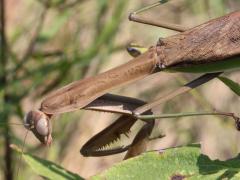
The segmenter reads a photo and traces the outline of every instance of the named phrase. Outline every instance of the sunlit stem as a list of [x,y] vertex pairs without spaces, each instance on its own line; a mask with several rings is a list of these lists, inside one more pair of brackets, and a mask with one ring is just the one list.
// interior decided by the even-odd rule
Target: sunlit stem
[[[0,125],[7,125],[5,124],[14,125],[19,125],[23,126],[25,124],[19,123],[12,123],[0,122]],[[29,126],[27,123],[26,126]]]
[[19,164],[17,170],[17,177],[18,177],[20,169],[21,168],[20,163],[21,163],[24,152],[24,148],[26,143],[27,136],[29,131],[27,131],[24,138],[23,144],[20,150],[21,155],[19,159]]
[[234,118],[236,120],[238,119],[239,121],[239,117],[236,116],[232,113],[216,112],[186,112],[188,113],[184,112],[186,113],[179,113],[169,114],[153,115],[136,115],[136,118],[143,120],[157,119],[170,118],[189,117],[187,116],[200,116],[215,115],[226,116]]

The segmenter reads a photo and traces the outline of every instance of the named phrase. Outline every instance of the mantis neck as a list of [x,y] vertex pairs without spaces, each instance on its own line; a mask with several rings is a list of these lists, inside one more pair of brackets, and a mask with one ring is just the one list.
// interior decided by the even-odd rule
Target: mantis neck
[[104,73],[100,74],[93,79],[92,84],[97,85],[95,89],[89,89],[90,92],[94,94],[102,94],[108,92],[110,89],[127,84],[131,82],[149,75],[159,71],[157,67],[157,60],[155,48],[150,48],[147,52],[143,54],[131,61],[127,63],[108,71]]
[[94,100],[106,93],[110,90],[114,88],[118,87],[136,80],[142,78],[160,70],[157,66],[157,60],[156,47],[151,47],[148,51],[131,61],[127,63],[105,72],[97,76],[74,82],[48,95],[42,103],[41,108],[42,111],[48,114],[62,113],[76,110],[84,107]]

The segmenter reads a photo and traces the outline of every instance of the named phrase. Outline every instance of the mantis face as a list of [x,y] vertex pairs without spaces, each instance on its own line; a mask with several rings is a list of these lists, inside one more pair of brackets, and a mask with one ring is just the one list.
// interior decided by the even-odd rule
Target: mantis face
[[34,110],[36,111],[31,111],[27,113],[24,119],[24,125],[27,129],[32,131],[34,135],[38,138],[40,142],[46,145],[50,145],[52,141],[52,137],[51,135],[52,129],[50,121],[50,118],[44,113],[38,110]]

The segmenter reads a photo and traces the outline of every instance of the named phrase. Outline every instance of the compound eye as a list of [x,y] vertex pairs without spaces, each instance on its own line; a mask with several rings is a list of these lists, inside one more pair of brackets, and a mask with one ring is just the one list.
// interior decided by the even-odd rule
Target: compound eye
[[36,129],[39,134],[43,136],[47,136],[49,134],[48,123],[46,118],[42,117],[37,121],[36,128]]
[[31,129],[32,123],[33,125],[32,120],[32,111],[28,112],[24,117],[24,124],[25,128],[30,129]]
[[28,112],[24,117],[24,124],[25,128],[29,129],[29,125],[27,121]]

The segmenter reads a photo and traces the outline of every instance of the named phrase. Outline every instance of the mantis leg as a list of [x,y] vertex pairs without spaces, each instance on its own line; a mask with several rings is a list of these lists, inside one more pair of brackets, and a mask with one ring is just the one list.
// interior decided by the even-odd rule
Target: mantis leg
[[143,8],[134,12],[130,13],[129,18],[130,21],[132,21],[149,25],[160,27],[176,31],[181,32],[183,32],[187,30],[187,28],[183,27],[180,25],[164,22],[156,21],[152,19],[149,19],[145,17],[141,16],[139,16],[139,14],[150,9],[165,3],[169,1],[167,0],[161,0],[153,4]]
[[[127,137],[130,130],[133,125],[138,119],[132,116],[132,111],[138,107],[142,106],[142,105],[146,104],[145,102],[137,99],[128,97],[110,94],[105,94],[90,104],[83,109],[90,110],[95,110],[99,111],[119,113],[124,115],[119,117],[116,121],[94,136],[84,145],[80,151],[82,155],[87,156],[105,156],[123,152],[129,150],[130,150],[128,157],[131,157],[140,154],[146,150],[146,141],[151,133],[154,126],[155,121],[154,119],[146,123],[140,130],[135,137],[133,141],[130,145],[114,148],[108,148],[112,143],[120,139],[124,133]],[[153,113],[151,111],[147,111],[143,114],[150,115]],[[134,148],[134,154],[132,151]]]
[[211,73],[205,74],[194,80],[190,82],[168,94],[163,96],[152,102],[144,105],[134,110],[133,115],[134,113],[135,117],[139,117],[137,116],[147,111],[158,105],[167,101],[179,95],[187,92],[209,81],[219,76],[223,72],[218,72],[216,73]]
[[[133,98],[115,95],[110,94],[106,94],[102,96],[95,101],[91,103],[83,109],[89,110],[93,110],[118,113],[124,114],[116,120],[116,121],[93,137],[84,145],[80,151],[84,156],[103,156],[110,155],[123,152],[129,150],[124,159],[126,159],[140,154],[146,150],[147,143],[150,135],[154,126],[155,121],[154,119],[145,121],[146,123],[139,131],[131,144],[126,146],[110,149],[105,148],[115,141],[119,139],[121,134],[127,135],[133,125],[137,120],[139,115],[143,114],[148,115],[154,114],[149,110],[154,107],[173,98],[178,95],[182,94],[203,84],[220,75],[222,72],[212,73],[206,74],[188,83],[174,91],[165,96],[163,96],[156,100],[152,102],[147,104],[140,100]],[[132,117],[131,112],[134,112]]]
[[[144,105],[134,110],[133,114],[137,117],[138,116],[142,113],[150,109],[173,98],[175,98],[174,97],[189,91],[209,81],[214,78],[219,76],[223,72],[218,72],[214,73],[209,73],[205,74],[198,78],[190,82],[168,94],[163,96],[158,99],[154,101]],[[146,48],[139,46],[129,46],[127,49],[128,52],[133,56],[137,56],[144,52],[146,49]]]
[[[176,90],[172,92],[165,96],[163,96],[156,100],[150,103],[144,105],[135,109],[133,112],[136,118],[142,113],[146,112],[153,108],[153,107],[169,100],[173,98],[178,95],[182,94],[203,84],[220,75],[223,72],[220,72],[216,73],[212,73],[203,75],[200,77],[188,83]],[[149,138],[148,138],[151,133],[153,127],[152,127],[150,123],[146,123],[142,128],[135,137],[131,147],[128,148],[128,151],[124,158],[125,159],[127,159],[138,155],[145,151],[149,140]],[[237,124],[238,120],[236,120],[236,125],[240,124],[238,122]]]

